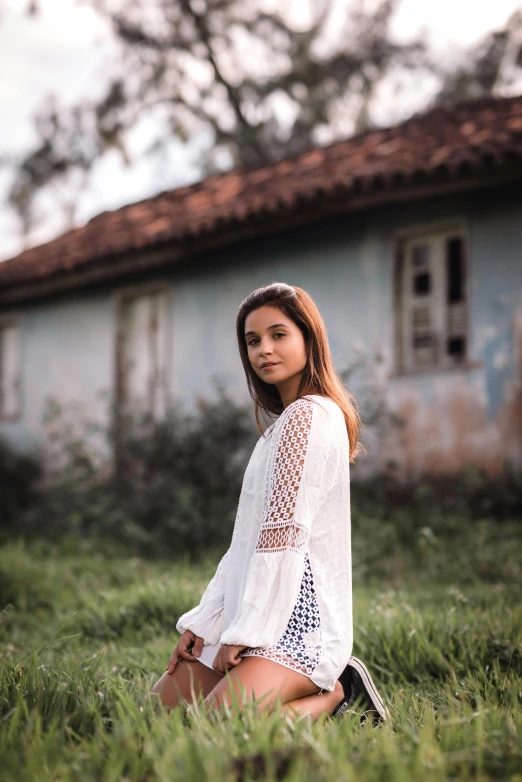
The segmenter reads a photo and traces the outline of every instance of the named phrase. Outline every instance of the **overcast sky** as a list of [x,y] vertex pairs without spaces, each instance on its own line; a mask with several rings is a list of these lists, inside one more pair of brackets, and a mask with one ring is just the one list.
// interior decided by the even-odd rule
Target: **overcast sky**
[[[62,103],[75,103],[83,96],[95,96],[103,93],[104,76],[117,60],[117,49],[107,25],[90,7],[71,0],[41,0],[42,13],[32,20],[24,15],[28,0],[4,0],[0,23],[0,156],[19,153],[29,148],[34,140],[31,118],[33,111],[54,93]],[[174,142],[165,157],[153,156],[129,169],[124,168],[118,153],[108,153],[94,170],[88,190],[82,194],[77,217],[78,224],[82,224],[99,212],[118,207],[199,178],[196,143],[189,153]],[[437,0],[428,4],[417,0],[403,0],[394,23],[394,33],[405,41],[424,29],[431,46],[443,57],[451,57],[460,47],[472,44],[490,30],[502,25],[521,4],[520,0],[499,0],[480,2],[473,0]],[[12,175],[0,169],[0,260],[12,257],[24,249],[15,215],[4,203]],[[49,213],[57,193],[42,197],[38,206],[44,220],[28,239],[28,246],[40,244],[63,232],[64,226],[59,207],[54,218]],[[142,123],[130,138],[132,155],[137,157],[151,140],[151,126],[161,120],[157,115]],[[391,124],[394,120],[393,107],[384,105],[383,109]]]

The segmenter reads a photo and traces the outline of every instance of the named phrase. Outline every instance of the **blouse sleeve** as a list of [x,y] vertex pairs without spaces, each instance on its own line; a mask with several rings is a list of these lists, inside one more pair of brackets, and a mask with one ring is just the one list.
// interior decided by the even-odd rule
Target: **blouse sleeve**
[[204,639],[204,645],[218,643],[222,626],[224,606],[225,581],[230,552],[230,547],[218,564],[215,574],[209,583],[201,598],[199,605],[182,615],[176,625],[176,629],[180,634],[188,629]]
[[323,494],[323,478],[329,445],[324,433],[322,411],[315,402],[303,398],[295,402],[274,437],[265,475],[262,521],[255,548],[248,570],[244,592],[233,621],[221,635],[220,642],[224,644],[268,648],[277,642],[283,634],[296,602],[305,568],[305,560],[313,522]]

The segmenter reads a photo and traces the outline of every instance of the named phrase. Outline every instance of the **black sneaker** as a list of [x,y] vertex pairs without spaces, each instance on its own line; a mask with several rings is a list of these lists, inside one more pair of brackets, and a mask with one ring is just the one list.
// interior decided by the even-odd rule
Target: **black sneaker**
[[374,683],[368,670],[359,658],[352,656],[339,678],[345,694],[344,697],[331,714],[332,717],[340,717],[348,710],[354,711],[361,714],[361,723],[370,718],[374,725],[384,722],[389,716],[389,712],[382,699]]

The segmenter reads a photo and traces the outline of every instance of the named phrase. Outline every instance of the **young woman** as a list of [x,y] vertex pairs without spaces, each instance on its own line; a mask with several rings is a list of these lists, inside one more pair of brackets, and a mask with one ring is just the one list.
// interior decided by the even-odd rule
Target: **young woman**
[[[385,708],[365,665],[351,655],[353,638],[349,464],[356,455],[360,420],[352,400],[337,376],[330,353],[325,325],[315,303],[303,289],[278,282],[252,292],[240,305],[236,324],[239,349],[260,435],[245,471],[231,543],[197,606],[180,617],[176,629],[182,634],[163,676],[152,689],[169,708],[203,694],[212,709],[251,697],[270,710],[277,700],[298,714],[340,714],[357,699],[379,718],[386,719]],[[259,409],[279,416],[263,434],[259,418]]]

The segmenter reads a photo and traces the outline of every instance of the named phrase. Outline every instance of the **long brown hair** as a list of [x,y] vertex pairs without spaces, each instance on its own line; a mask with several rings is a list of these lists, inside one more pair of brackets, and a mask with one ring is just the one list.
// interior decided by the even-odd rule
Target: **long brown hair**
[[259,409],[269,414],[279,414],[285,409],[276,385],[264,383],[256,374],[250,363],[245,335],[245,321],[248,314],[264,305],[276,306],[295,323],[302,332],[306,344],[307,361],[298,391],[298,398],[306,394],[313,394],[328,397],[338,404],[343,412],[349,441],[350,459],[353,462],[358,450],[359,429],[362,424],[355,401],[343,384],[335,368],[329,346],[326,327],[317,307],[310,295],[300,287],[276,282],[257,289],[244,299],[239,308],[236,323],[238,346],[246,376],[248,389],[255,406],[255,416],[258,429],[263,433],[259,418]]

